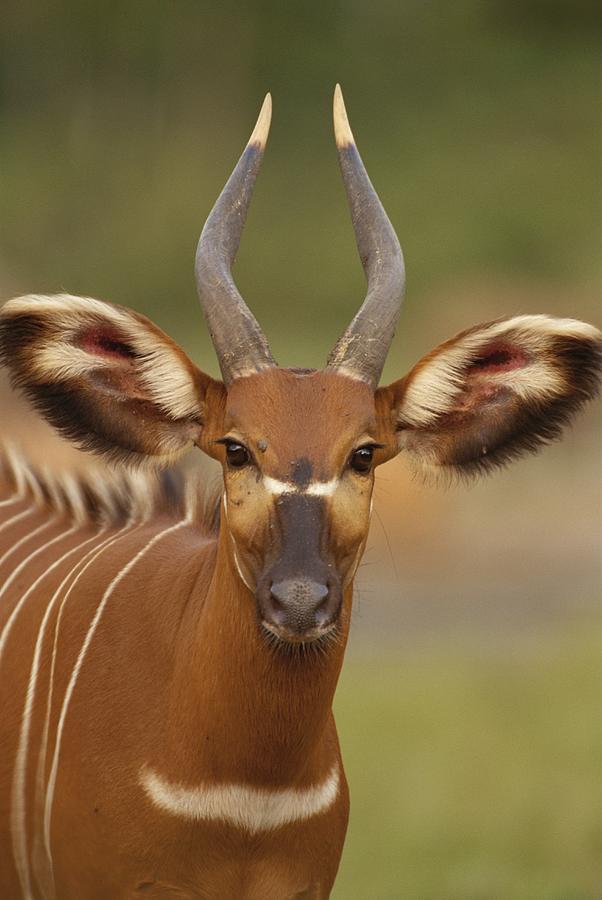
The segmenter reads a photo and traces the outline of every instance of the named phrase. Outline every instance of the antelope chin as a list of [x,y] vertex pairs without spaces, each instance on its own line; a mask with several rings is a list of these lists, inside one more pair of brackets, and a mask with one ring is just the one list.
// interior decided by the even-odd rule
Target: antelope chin
[[332,622],[325,626],[321,626],[301,633],[261,620],[261,628],[267,633],[271,640],[276,639],[276,642],[288,645],[296,645],[301,646],[306,645],[315,644],[333,635],[337,628],[337,621]]

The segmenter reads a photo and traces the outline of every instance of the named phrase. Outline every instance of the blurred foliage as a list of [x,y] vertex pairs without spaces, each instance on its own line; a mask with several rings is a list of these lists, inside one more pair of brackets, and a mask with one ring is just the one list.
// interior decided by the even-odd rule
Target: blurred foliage
[[[600,778],[600,742],[599,641],[581,628],[561,635],[542,632],[537,637],[519,638],[496,653],[478,651],[474,644],[425,646],[394,656],[347,660],[337,695],[336,712],[340,738],[345,750],[346,773],[352,787],[350,825],[334,900],[598,900],[602,881],[602,846],[599,793],[591,788]],[[597,740],[592,743],[592,722]]]
[[[245,295],[271,336],[276,355],[288,364],[319,365],[363,296],[363,278],[353,243],[331,135],[330,104],[334,81],[342,82],[353,125],[366,162],[401,237],[408,263],[410,337],[437,311],[431,296],[452,282],[516,276],[567,288],[566,314],[576,314],[567,291],[595,281],[599,210],[594,186],[597,169],[597,4],[559,0],[508,3],[503,0],[404,0],[325,0],[319,3],[237,2],[86,0],[11,0],[3,5],[0,41],[0,195],[3,211],[0,256],[2,292],[64,289],[113,299],[150,313],[211,371],[217,371],[195,302],[191,260],[201,224],[245,141],[265,90],[273,91],[275,110],[272,136],[240,255],[237,276]],[[470,324],[475,312],[457,315],[458,326]]]

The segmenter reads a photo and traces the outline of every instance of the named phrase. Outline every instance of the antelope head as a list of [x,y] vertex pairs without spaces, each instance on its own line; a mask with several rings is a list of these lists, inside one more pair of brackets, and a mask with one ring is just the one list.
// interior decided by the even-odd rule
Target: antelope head
[[365,170],[349,126],[340,88],[334,98],[335,137],[360,258],[367,278],[367,298],[320,371],[287,369],[276,365],[263,332],[237,290],[231,271],[267,138],[271,114],[270,96],[266,98],[251,138],[207,220],[198,245],[195,269],[200,300],[224,377],[218,382],[197,368],[164,333],[140,314],[94,300],[69,296],[27,296],[6,303],[0,318],[0,352],[14,379],[51,423],[79,445],[114,458],[168,462],[194,444],[221,463],[225,483],[220,537],[234,576],[255,597],[258,625],[284,643],[310,642],[347,627],[351,597],[350,588],[368,533],[375,468],[401,451],[426,470],[462,474],[483,474],[557,437],[568,420],[596,390],[601,359],[600,332],[586,323],[537,315],[515,317],[473,326],[436,348],[400,379],[385,387],[377,386],[397,323],[404,290],[404,263],[398,239]]

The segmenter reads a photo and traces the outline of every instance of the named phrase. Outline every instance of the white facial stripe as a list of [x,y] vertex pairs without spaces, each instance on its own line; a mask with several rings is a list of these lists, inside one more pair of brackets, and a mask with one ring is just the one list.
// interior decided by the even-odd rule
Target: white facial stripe
[[238,557],[236,541],[231,531],[229,531],[230,537],[232,542],[233,556],[235,565],[239,576],[244,585],[246,586],[249,591],[254,592],[251,586],[245,577],[243,573],[241,565]]
[[253,593],[253,589],[245,577],[242,570],[239,560],[237,552],[236,545],[232,537],[233,547],[233,555],[236,568],[239,576],[241,580],[247,589]]
[[140,783],[153,804],[168,813],[191,821],[220,821],[253,833],[272,830],[299,821],[303,821],[327,810],[336,799],[339,789],[339,771],[336,765],[320,785],[304,789],[263,789],[240,784],[204,785],[194,788],[170,783],[151,769],[145,769],[141,772]]
[[307,487],[301,488],[293,483],[280,481],[269,476],[264,476],[263,481],[264,487],[273,495],[278,496],[283,494],[292,493],[303,494],[313,496],[331,496],[335,491],[339,483],[339,479],[335,478],[326,482],[322,481],[314,481],[309,483]]
[[[238,556],[236,542],[234,536],[228,526],[228,531],[232,544],[234,562],[239,576],[244,585],[246,586],[249,591],[254,592],[251,586],[248,582],[243,573]],[[228,504],[226,492],[224,490],[223,497],[224,511],[226,522],[228,524]]]
[[266,490],[273,495],[277,496],[286,493],[296,492],[296,488],[295,485],[285,482],[280,481],[269,476],[263,476],[263,483]]
[[346,589],[355,577],[358,568],[365,549],[365,541],[362,541],[357,551],[352,565],[345,579],[344,585]]
[[322,482],[318,481],[314,482],[310,482],[309,486],[301,493],[306,493],[313,496],[329,496],[333,495],[339,483],[339,478],[334,478],[327,482]]

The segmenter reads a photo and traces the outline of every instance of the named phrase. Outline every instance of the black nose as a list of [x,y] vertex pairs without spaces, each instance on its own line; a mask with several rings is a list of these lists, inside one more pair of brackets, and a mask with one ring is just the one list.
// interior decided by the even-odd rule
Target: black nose
[[265,621],[279,629],[290,633],[294,637],[302,638],[306,634],[323,629],[332,623],[338,610],[340,601],[336,589],[332,589],[328,585],[304,578],[288,578],[272,584],[268,594],[262,604],[262,614]]

